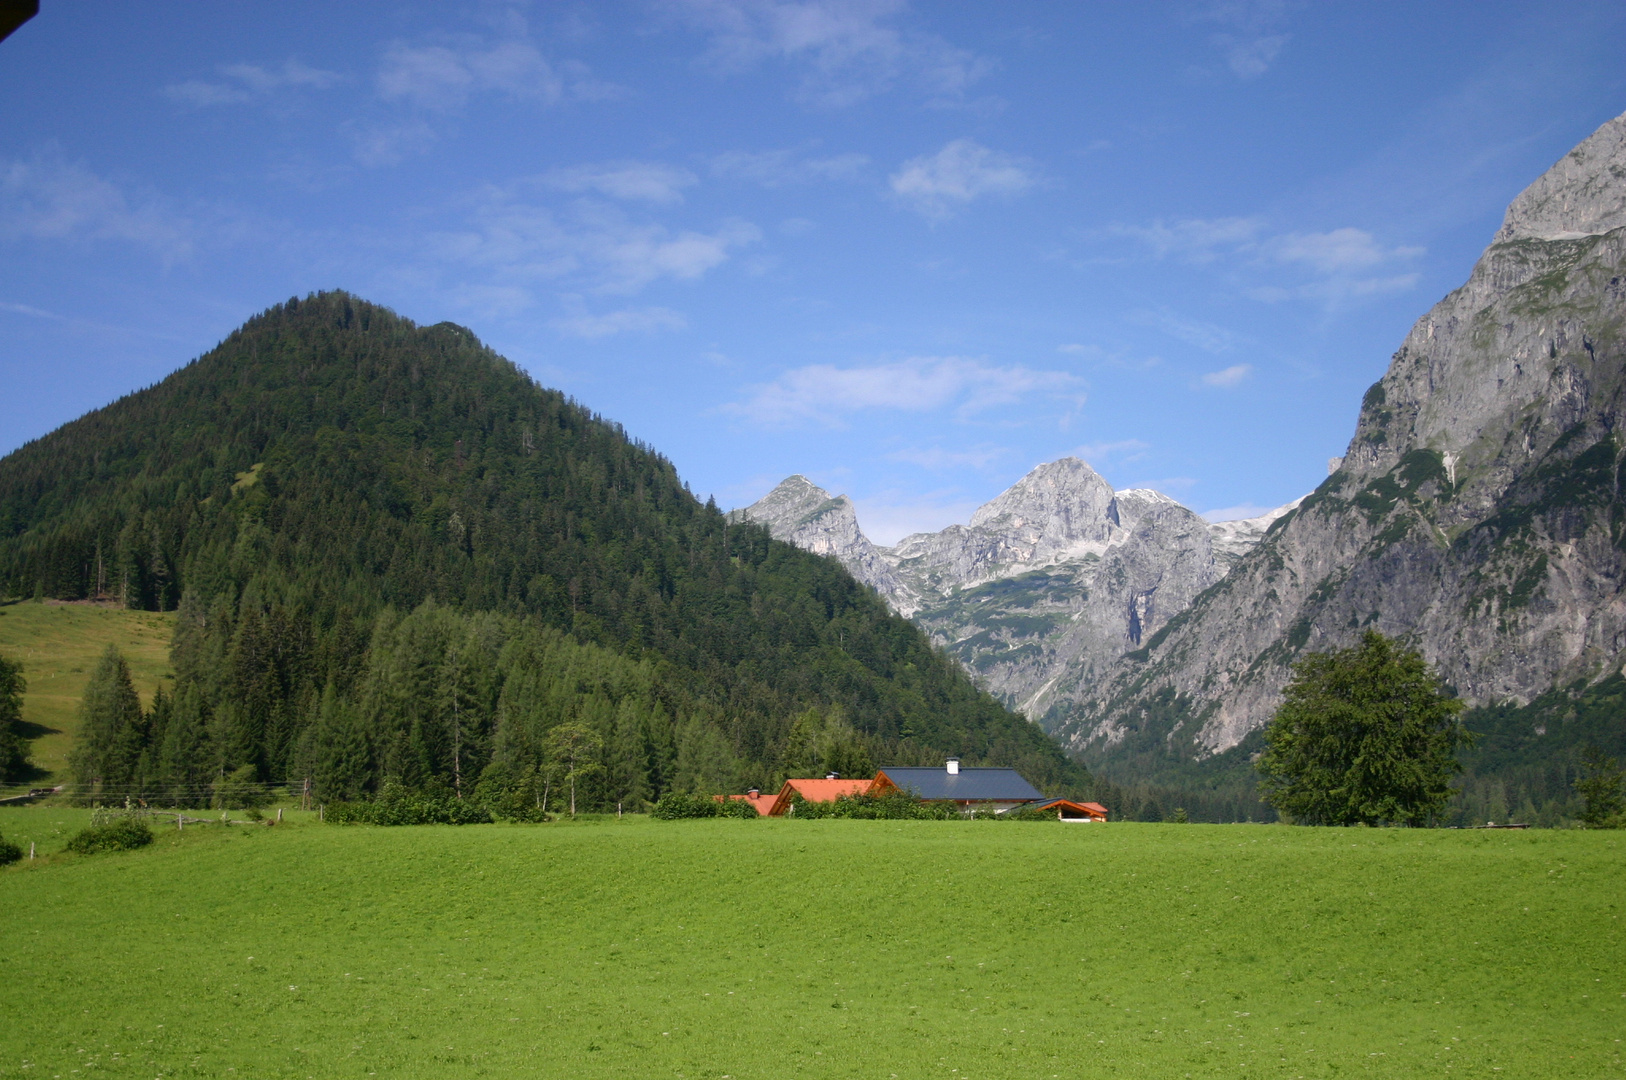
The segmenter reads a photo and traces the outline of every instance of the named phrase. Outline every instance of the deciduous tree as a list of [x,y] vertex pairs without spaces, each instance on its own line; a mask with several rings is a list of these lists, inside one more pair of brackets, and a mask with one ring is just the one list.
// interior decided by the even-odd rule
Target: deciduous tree
[[1267,748],[1257,763],[1264,800],[1300,824],[1339,825],[1395,823],[1420,826],[1443,807],[1453,794],[1449,782],[1460,769],[1454,752],[1474,738],[1459,722],[1464,703],[1447,694],[1421,655],[1370,629],[1356,646],[1340,651],[1307,654],[1293,666],[1293,679],[1284,690],[1284,700],[1266,730]]

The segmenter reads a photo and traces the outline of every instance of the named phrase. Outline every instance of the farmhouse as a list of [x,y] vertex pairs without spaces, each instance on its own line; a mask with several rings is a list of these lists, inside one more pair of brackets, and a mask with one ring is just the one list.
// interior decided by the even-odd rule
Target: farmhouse
[[782,816],[788,812],[794,798],[798,796],[805,802],[831,802],[843,796],[871,794],[874,781],[870,779],[844,779],[832,774],[823,779],[787,779],[780,791],[765,812],[765,816]]
[[1054,815],[1064,822],[1103,822],[1107,820],[1108,812],[1107,808],[1097,802],[1078,802],[1062,798],[1052,798],[1019,805],[1004,812],[1013,813],[1035,811]]
[[881,796],[905,791],[923,800],[955,801],[964,811],[989,810],[999,813],[1033,810],[1056,814],[1062,821],[1106,821],[1107,809],[1096,802],[1083,803],[1059,798],[1048,798],[1011,768],[962,768],[957,758],[949,758],[942,768],[901,766],[885,767],[872,778],[847,779],[831,773],[824,778],[787,778],[777,795],[765,795],[757,789],[727,799],[748,801],[763,816],[783,816],[789,812],[796,798],[806,802],[831,802],[839,798],[861,795]]
[[958,758],[949,758],[943,767],[886,767],[878,772],[867,794],[880,795],[895,791],[908,791],[925,800],[951,800],[967,810],[990,810],[1001,812],[1019,806],[1045,800],[1043,794],[1011,768],[962,768]]

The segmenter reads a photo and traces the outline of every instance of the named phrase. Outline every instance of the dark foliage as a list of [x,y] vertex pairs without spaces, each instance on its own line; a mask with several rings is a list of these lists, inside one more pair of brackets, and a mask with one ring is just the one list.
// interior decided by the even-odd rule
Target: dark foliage
[[1585,802],[1579,819],[1590,828],[1626,828],[1626,776],[1617,760],[1605,754],[1596,746],[1589,746],[1582,755],[1585,774],[1575,782],[1575,788]]
[[[651,816],[659,820],[675,820],[718,817],[723,815],[726,803],[706,794],[674,792],[661,795],[651,810]],[[753,818],[758,816],[755,808],[742,801],[735,801],[750,811]]]
[[[587,809],[720,783],[764,783],[779,769],[797,716],[834,705],[859,740],[825,740],[834,752],[908,763],[958,754],[970,762],[1015,766],[1046,791],[1085,791],[1089,777],[1035,727],[1001,707],[834,561],[804,553],[695,500],[663,457],[525,375],[454,324],[422,327],[340,292],[275,306],[173,376],[30,443],[0,461],[0,596],[109,597],[136,608],[180,608],[174,648],[177,686],[164,721],[120,722],[128,745],[98,744],[97,793],[187,800],[245,766],[261,784],[313,783],[320,797],[358,799],[395,775],[410,789],[469,795],[492,764],[518,785],[527,771],[547,789],[546,729],[574,719],[605,735],[603,775],[588,780]],[[591,661],[572,683],[515,656],[523,650]],[[503,719],[504,695],[543,705]]]
[[22,849],[17,845],[0,839],[0,866],[10,865],[22,859],[23,855]]
[[0,655],[0,782],[10,782],[26,778],[31,771],[25,742],[20,731],[22,701],[27,685],[21,664]]
[[376,800],[341,802],[325,806],[325,821],[340,824],[365,824],[385,826],[426,825],[433,824],[456,825],[491,823],[494,819],[490,809],[476,802],[460,800],[447,794],[410,792],[393,778],[386,781]]
[[69,840],[66,846],[67,850],[82,854],[92,854],[105,851],[134,849],[151,844],[154,838],[150,828],[142,821],[134,817],[121,817],[105,824],[93,825],[82,830]]
[[794,798],[788,816],[797,819],[825,819],[836,818],[882,820],[957,820],[963,817],[960,807],[952,801],[924,801],[906,792],[890,792],[883,795],[863,795],[841,796],[828,802],[812,802]]

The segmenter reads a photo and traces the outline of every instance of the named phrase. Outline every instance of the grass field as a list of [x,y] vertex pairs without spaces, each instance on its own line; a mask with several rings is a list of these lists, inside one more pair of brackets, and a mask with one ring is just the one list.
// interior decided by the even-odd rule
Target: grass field
[[27,602],[0,606],[0,655],[22,663],[29,686],[23,709],[34,763],[48,775],[34,782],[46,783],[63,769],[76,725],[76,711],[89,677],[108,644],[116,644],[126,657],[144,706],[149,706],[160,682],[172,676],[168,654],[175,615],[76,604]]
[[[737,821],[655,822],[634,818],[575,824],[378,829],[295,823],[276,828],[189,828],[137,853],[51,856],[0,873],[0,1076],[434,1077],[465,1076],[760,1078],[1389,1077],[1620,1077],[1626,1023],[1626,836],[1593,832],[1463,832],[1192,825]],[[0,832],[54,851],[83,811],[40,807],[0,811]]]

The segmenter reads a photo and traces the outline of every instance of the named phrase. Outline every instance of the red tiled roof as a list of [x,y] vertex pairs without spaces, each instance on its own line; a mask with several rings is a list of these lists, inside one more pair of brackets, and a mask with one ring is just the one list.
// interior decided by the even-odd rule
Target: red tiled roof
[[[754,797],[748,794],[735,794],[726,796],[727,800],[736,800],[749,802],[761,816],[768,816],[775,801],[775,794],[759,794]],[[725,796],[719,795],[713,797],[719,801],[723,801]]]
[[847,779],[797,778],[786,780],[781,790],[774,799],[768,814],[775,816],[784,814],[788,809],[794,796],[799,795],[806,802],[830,802],[842,796],[868,794],[874,781],[868,778]]

